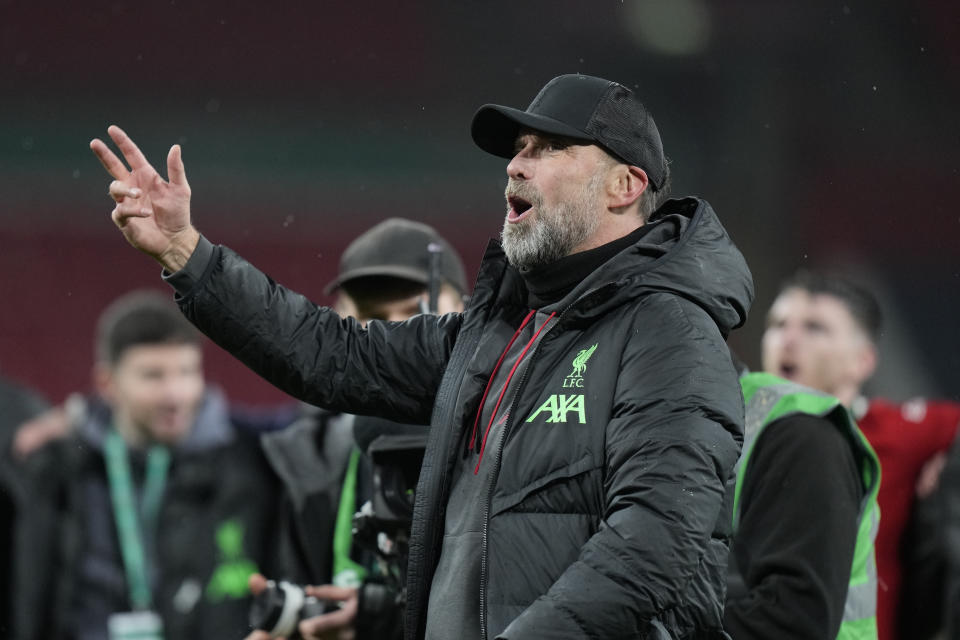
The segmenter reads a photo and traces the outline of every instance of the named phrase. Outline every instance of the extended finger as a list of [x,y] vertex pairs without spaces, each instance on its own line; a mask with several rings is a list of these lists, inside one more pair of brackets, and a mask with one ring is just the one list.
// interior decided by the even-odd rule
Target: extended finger
[[307,586],[306,589],[307,594],[319,599],[328,600],[337,600],[342,601],[356,596],[356,589],[348,587],[342,587],[331,585],[324,585],[322,586]]
[[111,215],[113,222],[119,226],[124,226],[130,218],[144,218],[153,215],[151,211],[140,206],[139,203],[120,203],[115,208]]
[[182,159],[182,151],[180,145],[176,144],[171,147],[168,156],[167,161],[168,177],[169,183],[187,187],[188,185],[185,173],[185,168]]
[[262,574],[254,573],[248,579],[248,587],[253,595],[258,595],[267,588],[267,579]]
[[144,155],[137,146],[122,129],[115,125],[111,125],[108,129],[108,133],[120,150],[126,160],[134,171],[152,168]]
[[115,180],[109,185],[109,195],[117,202],[123,202],[124,197],[139,198],[142,193],[141,189],[131,186],[123,181]]
[[90,142],[90,147],[108,173],[117,180],[124,180],[129,176],[129,172],[123,163],[107,146],[104,142],[99,139],[95,139]]

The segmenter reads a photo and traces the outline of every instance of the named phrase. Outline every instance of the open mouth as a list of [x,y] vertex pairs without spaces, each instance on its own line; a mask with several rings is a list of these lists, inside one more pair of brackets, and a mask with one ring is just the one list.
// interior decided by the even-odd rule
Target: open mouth
[[792,379],[796,375],[797,371],[797,367],[792,364],[780,364],[780,370],[779,375],[784,378],[788,379]]
[[511,222],[516,222],[522,219],[532,208],[532,204],[522,198],[515,196],[510,196],[507,198],[508,208],[507,220]]

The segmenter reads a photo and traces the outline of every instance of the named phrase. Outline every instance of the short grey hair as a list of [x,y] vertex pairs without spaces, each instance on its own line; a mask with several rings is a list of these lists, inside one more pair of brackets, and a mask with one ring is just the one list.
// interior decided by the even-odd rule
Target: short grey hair
[[648,221],[653,213],[670,197],[671,189],[671,176],[669,162],[666,166],[662,183],[659,188],[654,188],[651,183],[641,196],[639,207],[639,212],[644,222]]

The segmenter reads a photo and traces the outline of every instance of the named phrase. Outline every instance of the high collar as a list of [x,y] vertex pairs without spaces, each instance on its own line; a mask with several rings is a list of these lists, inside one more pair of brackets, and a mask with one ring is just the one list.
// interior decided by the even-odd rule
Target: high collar
[[552,263],[524,271],[519,272],[527,288],[527,303],[530,308],[537,309],[557,303],[565,297],[581,282],[609,259],[640,240],[650,230],[645,226],[641,226],[627,235],[595,248],[566,256]]

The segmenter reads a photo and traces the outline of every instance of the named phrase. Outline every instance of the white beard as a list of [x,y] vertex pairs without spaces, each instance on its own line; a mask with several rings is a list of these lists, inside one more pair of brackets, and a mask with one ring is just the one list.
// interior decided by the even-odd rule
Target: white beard
[[534,217],[515,223],[505,222],[501,235],[502,246],[511,265],[520,270],[528,270],[554,262],[572,253],[574,249],[595,233],[601,221],[596,209],[604,176],[603,172],[598,172],[583,187],[577,197],[566,200],[551,208],[545,208],[540,193],[526,183],[508,181],[505,194],[522,198],[534,206]]

